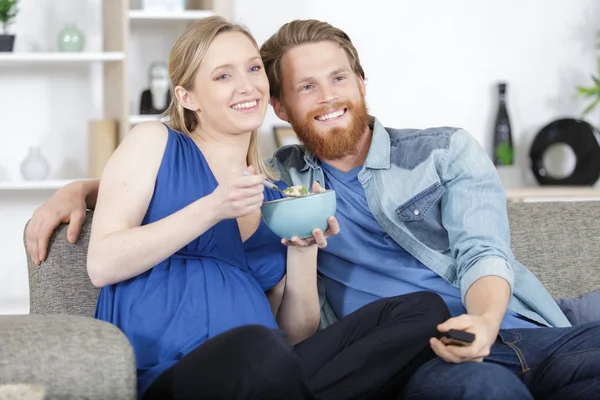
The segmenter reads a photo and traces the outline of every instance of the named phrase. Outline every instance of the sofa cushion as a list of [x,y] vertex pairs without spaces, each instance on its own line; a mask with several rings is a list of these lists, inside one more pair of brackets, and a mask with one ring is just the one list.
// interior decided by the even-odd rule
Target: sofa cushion
[[134,400],[136,396],[136,368],[134,352],[126,336],[115,326],[106,322],[86,317],[67,315],[9,315],[0,317],[0,385],[8,385],[17,383],[42,385],[48,399],[77,399],[98,400],[113,399]]
[[559,306],[573,325],[580,325],[594,321],[600,321],[600,291],[593,291],[595,292],[588,293],[575,297],[570,298],[558,299],[556,301]]
[[511,244],[517,260],[526,266],[542,282],[553,298],[571,298],[582,294],[600,290],[600,224],[596,221],[600,220],[600,201],[580,202],[551,202],[509,203],[508,208],[511,233]]

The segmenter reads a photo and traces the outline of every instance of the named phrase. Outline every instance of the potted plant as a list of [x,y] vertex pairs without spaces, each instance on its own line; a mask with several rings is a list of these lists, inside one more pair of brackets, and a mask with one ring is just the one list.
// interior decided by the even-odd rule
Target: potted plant
[[18,13],[17,5],[19,0],[0,0],[0,25],[2,26],[2,30],[0,36],[0,52],[11,52],[13,49],[15,39],[15,35],[8,34],[8,28],[14,21]]

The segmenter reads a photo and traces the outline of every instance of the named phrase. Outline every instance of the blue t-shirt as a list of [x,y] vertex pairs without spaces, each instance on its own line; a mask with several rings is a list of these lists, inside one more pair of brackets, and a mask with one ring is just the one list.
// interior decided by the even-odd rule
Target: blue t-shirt
[[[328,300],[338,316],[342,317],[371,302],[380,298],[400,295],[418,291],[431,291],[440,295],[445,301],[453,317],[466,313],[460,297],[460,290],[450,284],[411,255],[386,234],[370,212],[364,190],[358,179],[358,174],[363,167],[357,167],[345,173],[323,162],[326,188],[336,190],[337,206],[336,217],[340,225],[341,233],[328,239],[328,246],[319,252],[319,268],[325,279]],[[537,325],[508,310],[501,326],[502,329],[533,327]]]

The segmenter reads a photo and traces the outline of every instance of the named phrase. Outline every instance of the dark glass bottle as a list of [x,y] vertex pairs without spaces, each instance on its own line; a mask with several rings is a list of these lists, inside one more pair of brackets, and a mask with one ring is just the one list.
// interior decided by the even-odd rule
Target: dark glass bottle
[[510,121],[507,109],[506,100],[506,83],[502,82],[498,84],[498,100],[499,100],[494,129],[494,134],[493,161],[495,165],[512,165],[514,161],[514,151]]

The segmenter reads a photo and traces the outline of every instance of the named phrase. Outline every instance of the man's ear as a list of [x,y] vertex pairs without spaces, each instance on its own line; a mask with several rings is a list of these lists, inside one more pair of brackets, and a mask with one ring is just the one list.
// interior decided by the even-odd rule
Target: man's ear
[[280,119],[284,121],[289,122],[289,119],[281,101],[275,97],[273,97],[275,96],[271,97],[271,104],[273,108],[275,113]]
[[358,81],[360,90],[363,97],[366,97],[366,86],[364,80],[361,76],[358,76]]
[[186,90],[181,86],[176,86],[174,89],[175,95],[180,104],[185,108],[191,111],[198,111],[199,107],[195,100],[193,95]]

